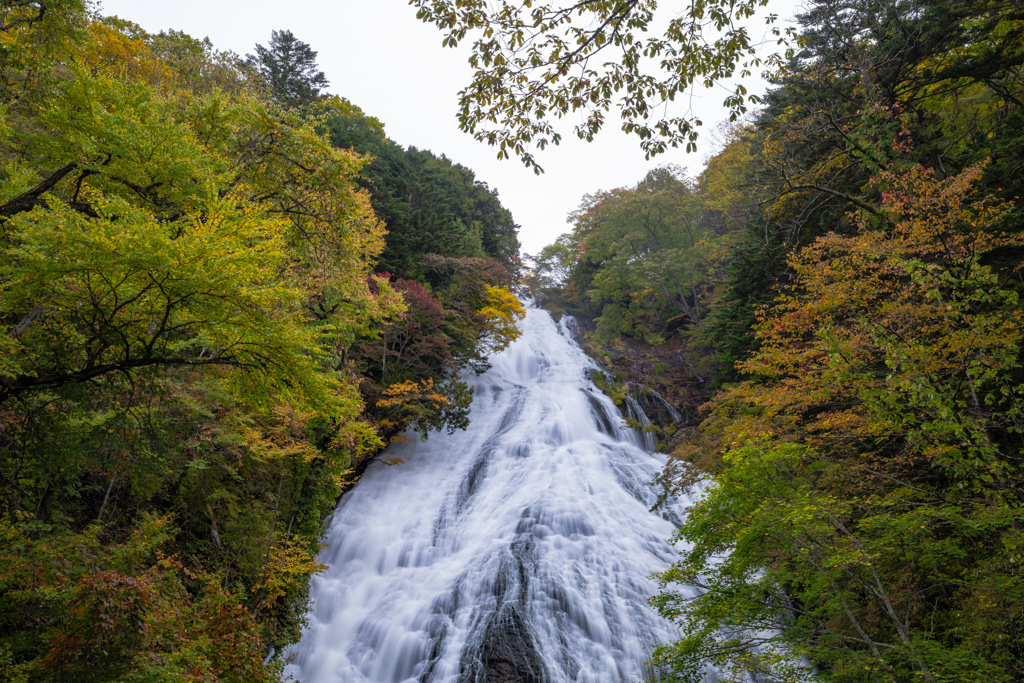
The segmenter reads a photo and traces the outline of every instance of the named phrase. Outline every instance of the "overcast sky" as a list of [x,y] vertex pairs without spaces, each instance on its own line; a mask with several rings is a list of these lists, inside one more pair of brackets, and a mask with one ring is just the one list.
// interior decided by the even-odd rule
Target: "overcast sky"
[[[198,38],[209,37],[216,48],[247,55],[257,43],[268,44],[272,30],[288,29],[318,52],[318,63],[330,81],[330,92],[344,97],[384,123],[386,132],[397,144],[431,150],[473,170],[478,178],[498,190],[501,200],[521,226],[519,236],[525,252],[535,253],[567,229],[566,214],[578,207],[583,194],[636,184],[650,168],[670,162],[688,168],[692,174],[698,173],[710,142],[705,139],[700,153],[690,155],[674,150],[647,162],[637,140],[618,131],[615,114],[609,114],[608,127],[590,144],[567,134],[561,145],[536,154],[546,172],[538,177],[515,159],[497,161],[494,150],[457,129],[457,91],[471,79],[466,50],[442,48],[440,31],[418,21],[406,0],[130,0],[101,0],[102,12],[136,22],[152,34],[171,27]],[[706,135],[722,117],[723,89],[695,96],[694,111],[702,118]],[[773,0],[772,9],[784,18],[794,15],[795,0]]]

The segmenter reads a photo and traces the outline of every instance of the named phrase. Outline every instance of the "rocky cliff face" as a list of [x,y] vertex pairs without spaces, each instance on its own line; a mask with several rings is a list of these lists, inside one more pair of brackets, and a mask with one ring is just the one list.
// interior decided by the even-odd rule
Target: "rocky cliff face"
[[628,416],[630,409],[627,397],[631,397],[655,427],[661,450],[669,449],[700,422],[699,408],[711,396],[705,385],[711,380],[711,371],[701,367],[710,365],[703,357],[689,349],[685,340],[675,337],[660,345],[654,346],[638,340],[623,337],[611,342],[599,342],[594,334],[595,326],[592,320],[577,315],[573,327],[576,342],[603,367],[603,377],[594,379],[600,387],[616,401]]

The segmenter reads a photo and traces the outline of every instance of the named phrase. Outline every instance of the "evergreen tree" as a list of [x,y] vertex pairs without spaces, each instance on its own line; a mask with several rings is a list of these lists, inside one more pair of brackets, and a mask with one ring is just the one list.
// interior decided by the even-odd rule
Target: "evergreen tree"
[[321,91],[329,85],[329,81],[316,63],[317,51],[312,50],[310,45],[297,39],[290,30],[272,31],[269,48],[258,44],[255,47],[256,54],[247,56],[248,63],[257,69],[260,74],[271,87],[274,98],[287,107],[299,107],[312,103],[321,97]]

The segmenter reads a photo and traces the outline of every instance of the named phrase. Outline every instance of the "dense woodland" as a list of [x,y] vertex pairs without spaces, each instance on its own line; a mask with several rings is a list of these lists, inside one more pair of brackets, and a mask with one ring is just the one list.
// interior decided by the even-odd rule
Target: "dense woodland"
[[276,681],[280,662],[264,659],[298,637],[324,517],[366,464],[403,430],[465,429],[471,393],[457,371],[486,368],[486,356],[515,339],[522,308],[510,290],[518,275],[517,225],[492,191],[453,161],[387,140],[382,124],[342,98],[329,95],[313,49],[284,30],[246,58],[218,51],[208,42],[174,31],[152,35],[126,20],[98,16],[77,0],[5,1],[0,4],[0,492],[0,681]]
[[[663,571],[654,605],[687,635],[653,649],[651,675],[666,681],[700,681],[709,662],[728,680],[875,682],[1024,682],[1024,429],[1023,308],[1024,8],[1008,0],[809,0],[784,57],[760,59],[773,68],[773,87],[759,102],[740,86],[725,103],[736,117],[699,176],[667,164],[627,187],[590,194],[570,217],[572,230],[544,249],[523,279],[514,221],[495,193],[456,162],[388,140],[383,124],[327,89],[313,49],[284,30],[243,58],[173,30],[153,36],[128,21],[95,15],[79,0],[0,0],[0,679],[12,681],[276,681],[280,662],[267,656],[297,638],[324,517],[359,471],[403,430],[465,429],[471,395],[456,370],[486,368],[486,356],[515,339],[520,280],[552,306],[595,320],[594,346],[683,344],[680,364],[714,388],[698,429],[683,432],[663,477],[667,495],[704,487],[678,534],[680,561]],[[656,120],[654,109],[694,83],[756,68],[758,48],[733,21],[749,17],[761,0],[692,2],[659,40],[647,38],[652,2],[519,3],[502,0],[412,0],[454,45],[476,30],[474,85],[463,92],[462,127],[535,167],[532,149],[559,141],[549,117],[587,109],[577,135],[593,138],[620,97],[624,127],[651,153],[698,143],[698,122],[686,117]],[[610,45],[624,55],[601,75],[586,61]],[[640,55],[664,59],[665,79],[643,75]],[[700,597],[684,600],[681,583],[704,587]],[[701,38],[699,27],[718,24],[722,39]]]
[[[1024,240],[1024,10],[1019,3],[940,0],[843,2],[815,0],[799,18],[801,37],[762,104],[723,132],[715,155],[695,179],[668,165],[630,186],[585,197],[569,231],[535,257],[534,281],[557,307],[596,318],[596,341],[608,348],[629,338],[656,346],[669,339],[685,339],[689,364],[718,387],[703,410],[700,427],[676,446],[664,478],[670,492],[682,492],[703,481],[704,493],[677,535],[682,558],[660,576],[661,592],[651,603],[682,626],[685,637],[654,651],[666,681],[704,681],[704,663],[715,663],[728,679],[910,682],[1024,681],[1024,391],[1021,353]],[[701,585],[704,595],[687,600],[678,585]]]

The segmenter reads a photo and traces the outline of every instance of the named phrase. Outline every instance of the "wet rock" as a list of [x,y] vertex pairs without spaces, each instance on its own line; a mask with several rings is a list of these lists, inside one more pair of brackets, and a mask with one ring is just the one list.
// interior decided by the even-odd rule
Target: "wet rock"
[[[550,680],[524,617],[527,608],[530,568],[536,548],[529,532],[519,535],[509,548],[509,553],[496,575],[492,589],[498,608],[490,617],[481,639],[473,646],[466,649],[462,656],[458,683],[546,683]],[[528,510],[523,511],[524,519],[533,519]]]
[[541,659],[518,608],[509,604],[495,616],[487,627],[481,647],[473,656],[464,658],[458,683],[545,683],[548,679]]
[[658,392],[646,386],[632,382],[626,383],[632,395],[650,422],[664,428],[686,421],[687,416],[683,415]]

